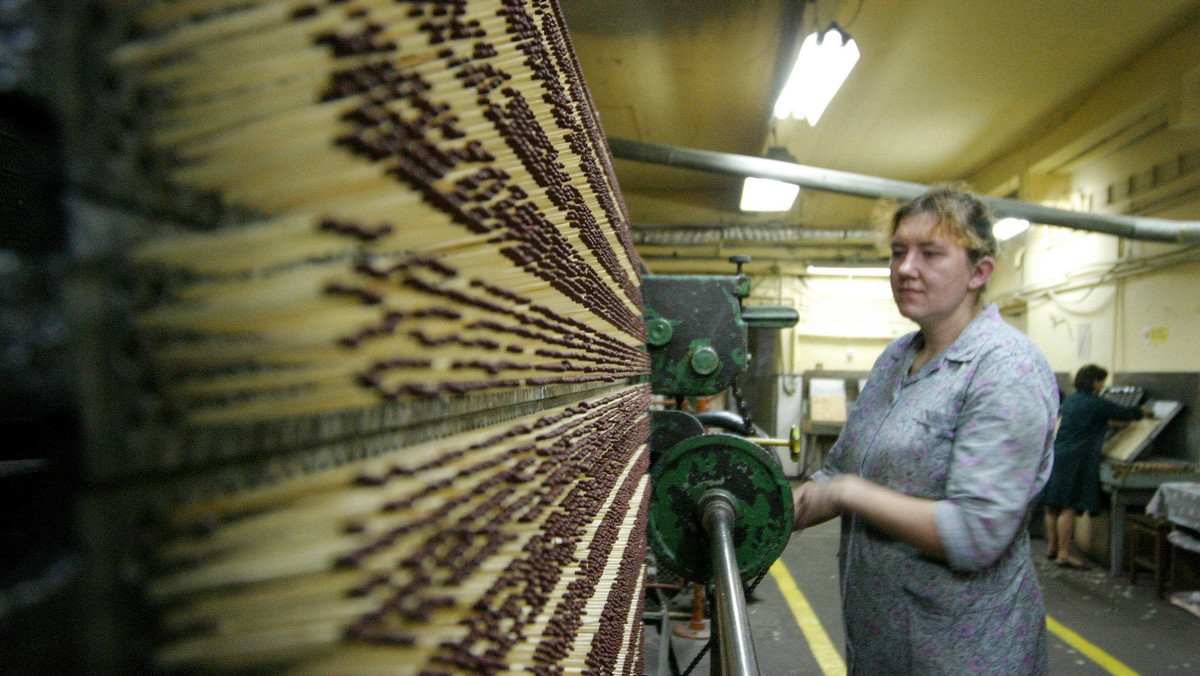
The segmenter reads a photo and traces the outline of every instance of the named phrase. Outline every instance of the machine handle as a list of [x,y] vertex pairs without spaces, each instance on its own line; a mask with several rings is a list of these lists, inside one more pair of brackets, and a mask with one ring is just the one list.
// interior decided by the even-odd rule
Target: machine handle
[[749,328],[775,328],[779,329],[793,327],[798,323],[799,317],[798,311],[794,308],[785,306],[746,306],[741,309],[741,318]]
[[785,446],[789,448],[792,461],[798,461],[801,457],[801,437],[799,428],[792,425],[788,439],[781,439],[761,437],[749,437],[746,441],[762,446]]

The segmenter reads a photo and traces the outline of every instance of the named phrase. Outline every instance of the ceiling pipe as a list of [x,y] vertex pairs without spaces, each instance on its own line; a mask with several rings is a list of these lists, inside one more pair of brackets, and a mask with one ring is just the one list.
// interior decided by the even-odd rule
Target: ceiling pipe
[[872,230],[817,230],[800,227],[761,225],[697,226],[651,226],[634,223],[630,229],[635,244],[668,245],[688,245],[718,243],[777,243],[874,247],[879,241],[879,234]]
[[[610,137],[608,141],[613,155],[618,158],[742,177],[753,176],[793,183],[805,188],[868,198],[892,197],[901,200],[912,199],[930,188],[926,185],[743,155],[677,147]],[[980,196],[996,216],[1021,218],[1032,222],[1114,235],[1136,240],[1195,244],[1200,243],[1200,222],[1066,210],[1013,199]]]

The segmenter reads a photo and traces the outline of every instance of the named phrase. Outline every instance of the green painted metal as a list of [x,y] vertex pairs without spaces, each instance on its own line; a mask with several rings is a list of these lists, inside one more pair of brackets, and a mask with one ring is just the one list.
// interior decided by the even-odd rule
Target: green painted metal
[[694,347],[690,352],[689,361],[692,370],[701,375],[708,375],[716,371],[721,363],[720,357],[716,351],[712,346],[703,344]]
[[797,324],[799,317],[798,312],[794,308],[783,306],[745,306],[742,310],[742,318],[749,328],[764,329],[775,328],[779,329],[792,327]]
[[793,511],[790,487],[774,454],[740,437],[721,434],[706,434],[687,439],[677,444],[651,468],[651,499],[649,509],[649,540],[659,562],[690,581],[706,583],[712,578],[709,540],[700,521],[699,501],[711,489],[722,489],[734,496],[736,511],[734,542],[741,579],[750,580],[765,572],[784,550],[792,531]]
[[739,298],[745,298],[749,296],[751,292],[751,281],[749,277],[739,275],[736,279],[737,280],[734,292],[734,295]]
[[[676,275],[645,275],[642,286],[651,360],[651,382],[654,393],[685,396],[706,396],[719,393],[731,386],[735,378],[746,369],[746,326],[741,317],[740,301],[737,293],[741,278],[732,276]],[[705,345],[716,355],[716,365],[705,349],[696,362],[692,356]],[[664,322],[671,330],[665,342],[659,342],[665,334]]]
[[654,393],[685,396],[706,396],[723,392],[747,367],[747,328],[777,329],[795,326],[799,314],[791,307],[742,306],[741,301],[750,291],[750,278],[741,274],[729,276],[699,275],[644,275],[642,290],[645,304],[648,350],[651,356],[651,382]]
[[664,318],[660,317],[647,318],[646,322],[648,341],[650,345],[657,346],[661,346],[670,342],[674,330],[670,322]]
[[655,465],[663,457],[676,445],[686,439],[699,436],[704,434],[704,425],[694,416],[683,410],[650,410],[650,433],[648,441],[650,448],[651,466]]

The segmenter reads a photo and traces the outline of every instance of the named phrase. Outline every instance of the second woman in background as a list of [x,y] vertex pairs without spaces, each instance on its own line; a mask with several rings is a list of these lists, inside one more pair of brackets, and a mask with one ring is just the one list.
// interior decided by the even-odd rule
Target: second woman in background
[[1109,373],[1100,366],[1089,364],[1079,369],[1074,380],[1075,392],[1065,399],[1060,410],[1061,421],[1054,445],[1054,462],[1052,474],[1042,496],[1046,511],[1045,517],[1047,556],[1063,566],[1082,568],[1086,564],[1070,552],[1077,513],[1098,513],[1102,505],[1099,473],[1103,442],[1109,421],[1133,421],[1152,414],[1152,409],[1120,405],[1098,396]]

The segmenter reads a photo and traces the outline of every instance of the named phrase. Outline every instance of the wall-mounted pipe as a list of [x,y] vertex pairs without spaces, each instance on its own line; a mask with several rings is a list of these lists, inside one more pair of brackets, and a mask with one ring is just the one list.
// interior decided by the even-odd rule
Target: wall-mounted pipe
[[[876,177],[756,157],[685,148],[610,137],[609,146],[614,156],[618,158],[736,176],[753,176],[793,183],[805,188],[869,198],[891,197],[901,200],[910,199],[926,191],[930,187],[922,184]],[[1200,242],[1200,222],[1065,210],[1012,199],[980,196],[997,216],[1021,218],[1032,222],[1114,235],[1137,240],[1195,244]]]

